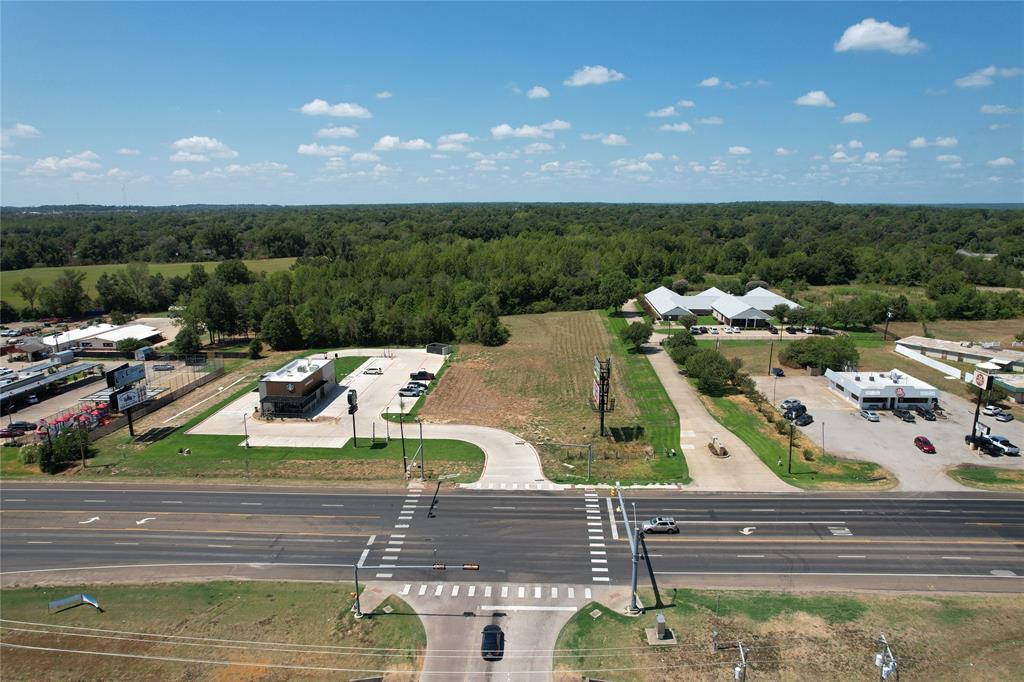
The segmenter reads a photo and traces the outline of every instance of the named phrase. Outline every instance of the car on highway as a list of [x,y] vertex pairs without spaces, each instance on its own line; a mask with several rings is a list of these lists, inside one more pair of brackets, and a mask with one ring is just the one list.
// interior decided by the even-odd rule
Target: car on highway
[[481,654],[483,659],[487,661],[497,661],[502,659],[505,641],[504,634],[499,626],[495,624],[491,624],[484,627],[482,631]]
[[152,368],[156,371],[172,371],[176,368],[173,364],[165,363],[161,363],[159,364],[155,364]]
[[1008,412],[1003,411],[994,417],[996,421],[1003,422],[1008,422],[1014,419],[1013,415]]
[[1019,455],[1020,452],[1018,447],[1011,442],[1006,436],[990,435],[986,439],[1001,450],[1003,454],[1010,455]]
[[771,369],[771,375],[775,377],[785,377],[785,373],[783,369],[778,367],[776,367]]
[[425,370],[420,370],[410,374],[410,379],[415,380],[425,380],[429,381],[435,379],[435,374]]
[[916,420],[913,414],[908,410],[898,408],[893,410],[893,415],[907,423],[914,423]]
[[383,375],[383,370],[379,367],[370,367],[364,371],[364,374],[369,375]]
[[932,454],[936,452],[935,448],[928,438],[921,436],[916,436],[913,441],[914,446],[925,453]]
[[655,517],[641,523],[641,531],[645,534],[662,533],[677,534],[680,532],[674,518],[670,517]]
[[861,410],[859,413],[861,417],[870,422],[879,422],[880,420],[879,415],[875,412],[867,410]]
[[982,409],[982,413],[987,416],[995,416],[999,414],[1003,411],[1001,407],[997,405],[993,404],[988,404]]
[[810,414],[805,412],[805,413],[798,416],[793,420],[794,424],[801,427],[807,426],[813,423],[813,418]]
[[785,399],[780,405],[783,411],[788,410],[798,406],[802,405],[801,401],[797,399]]

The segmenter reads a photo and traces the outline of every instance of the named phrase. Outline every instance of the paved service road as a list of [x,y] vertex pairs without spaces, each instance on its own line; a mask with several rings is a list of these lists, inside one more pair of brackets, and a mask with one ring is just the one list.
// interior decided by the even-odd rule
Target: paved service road
[[[58,568],[72,581],[75,567],[199,563],[272,567],[280,575],[285,564],[304,574],[336,579],[350,576],[352,563],[361,562],[367,579],[448,583],[471,580],[478,584],[563,584],[590,588],[629,582],[629,554],[620,514],[612,524],[608,494],[589,491],[496,493],[443,489],[431,514],[433,488],[398,494],[333,493],[309,490],[50,485],[6,484],[0,494],[0,551],[4,582],[31,582],[33,575],[19,572]],[[876,577],[963,577],[987,581],[985,589],[1020,591],[1024,583],[1024,505],[1020,497],[991,495],[711,495],[629,495],[640,516],[673,515],[683,530],[679,535],[651,537],[648,543],[655,571],[670,583],[711,576],[758,583],[758,576],[803,576],[802,585],[843,576],[849,585],[877,586]],[[480,564],[479,571],[463,572],[464,563]],[[431,570],[435,561],[446,564],[447,571]],[[162,577],[173,578],[177,571],[163,570]]]

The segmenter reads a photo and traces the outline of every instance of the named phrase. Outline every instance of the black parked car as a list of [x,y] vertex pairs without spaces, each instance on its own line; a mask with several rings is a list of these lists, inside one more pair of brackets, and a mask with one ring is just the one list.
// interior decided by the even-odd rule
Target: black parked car
[[777,377],[785,377],[784,369],[778,367],[774,367],[771,371],[772,376]]
[[918,416],[922,417],[925,421],[935,421],[936,417],[932,411],[926,408],[920,407],[915,407],[914,410]]
[[801,427],[809,425],[813,423],[813,419],[811,415],[806,413],[800,415],[794,420],[794,424]]
[[909,410],[903,409],[894,409],[893,412],[894,416],[895,416],[903,421],[909,423],[913,423],[917,421],[914,416]]
[[424,370],[420,370],[410,374],[410,379],[415,380],[425,380],[429,381],[435,379],[435,374]]
[[503,659],[504,639],[504,635],[499,625],[492,624],[484,627],[482,633],[481,653],[484,660],[489,661],[497,661]]
[[13,421],[8,426],[9,429],[20,430],[24,432],[35,431],[38,425],[34,422],[20,421]]
[[785,411],[783,415],[785,419],[793,420],[807,413],[807,409],[805,405],[800,404],[793,407]]

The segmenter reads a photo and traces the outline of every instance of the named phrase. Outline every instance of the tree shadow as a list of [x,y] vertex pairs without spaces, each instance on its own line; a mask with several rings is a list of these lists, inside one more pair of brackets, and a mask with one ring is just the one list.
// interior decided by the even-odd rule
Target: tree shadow
[[639,424],[634,426],[620,427],[610,427],[609,430],[614,442],[621,443],[633,442],[642,439],[644,432],[644,427]]

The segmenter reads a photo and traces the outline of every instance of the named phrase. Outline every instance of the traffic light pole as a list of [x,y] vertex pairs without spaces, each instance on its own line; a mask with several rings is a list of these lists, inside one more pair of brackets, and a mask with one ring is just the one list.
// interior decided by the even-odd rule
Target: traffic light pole
[[638,547],[635,528],[630,525],[620,485],[616,481],[616,491],[623,520],[626,529],[632,555],[631,583],[630,604],[629,602],[628,612],[633,615],[639,614],[641,611],[637,603],[636,597],[637,589],[637,574],[639,557],[638,552]]

